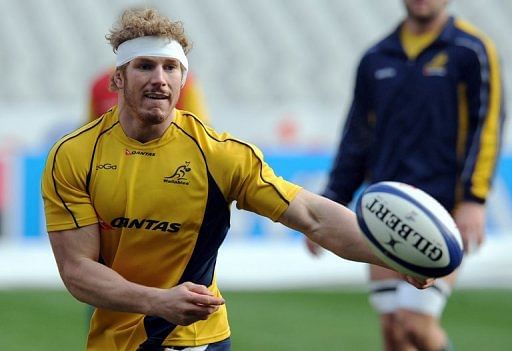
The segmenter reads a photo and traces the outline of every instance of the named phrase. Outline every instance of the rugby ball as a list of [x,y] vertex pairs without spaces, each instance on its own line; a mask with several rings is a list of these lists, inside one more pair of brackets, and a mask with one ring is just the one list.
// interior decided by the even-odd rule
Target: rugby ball
[[356,214],[359,227],[376,255],[392,268],[403,273],[423,278],[436,278],[444,276],[452,272],[460,265],[463,255],[463,246],[460,234],[453,219],[446,209],[435,199],[420,189],[403,183],[386,181],[373,184],[366,188],[358,199],[356,205]]

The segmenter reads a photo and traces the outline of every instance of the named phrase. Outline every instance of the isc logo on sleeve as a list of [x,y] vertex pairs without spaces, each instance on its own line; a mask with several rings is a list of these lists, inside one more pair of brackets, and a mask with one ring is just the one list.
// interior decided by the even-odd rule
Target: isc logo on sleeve
[[117,170],[117,165],[112,164],[108,163],[106,163],[102,164],[96,165],[96,170]]

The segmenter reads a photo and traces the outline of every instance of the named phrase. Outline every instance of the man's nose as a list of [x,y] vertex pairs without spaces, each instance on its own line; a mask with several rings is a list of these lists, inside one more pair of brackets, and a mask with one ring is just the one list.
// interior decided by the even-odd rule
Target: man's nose
[[154,84],[166,85],[165,75],[165,71],[163,67],[161,66],[157,66],[153,69],[151,79],[151,83]]

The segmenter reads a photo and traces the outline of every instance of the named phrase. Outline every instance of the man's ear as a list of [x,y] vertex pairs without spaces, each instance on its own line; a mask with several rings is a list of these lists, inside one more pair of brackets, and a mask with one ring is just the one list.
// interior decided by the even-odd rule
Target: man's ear
[[113,79],[115,84],[118,89],[122,89],[124,86],[124,78],[122,73],[121,70],[117,69],[114,73]]

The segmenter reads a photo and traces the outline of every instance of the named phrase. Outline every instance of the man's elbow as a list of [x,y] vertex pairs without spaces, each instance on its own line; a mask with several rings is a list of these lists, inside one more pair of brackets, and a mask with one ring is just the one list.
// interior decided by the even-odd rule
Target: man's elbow
[[68,264],[69,265],[62,265],[59,269],[59,273],[64,285],[71,295],[81,302],[87,302],[84,299],[83,288],[84,284],[82,280],[82,275],[80,274],[80,270],[77,266]]

